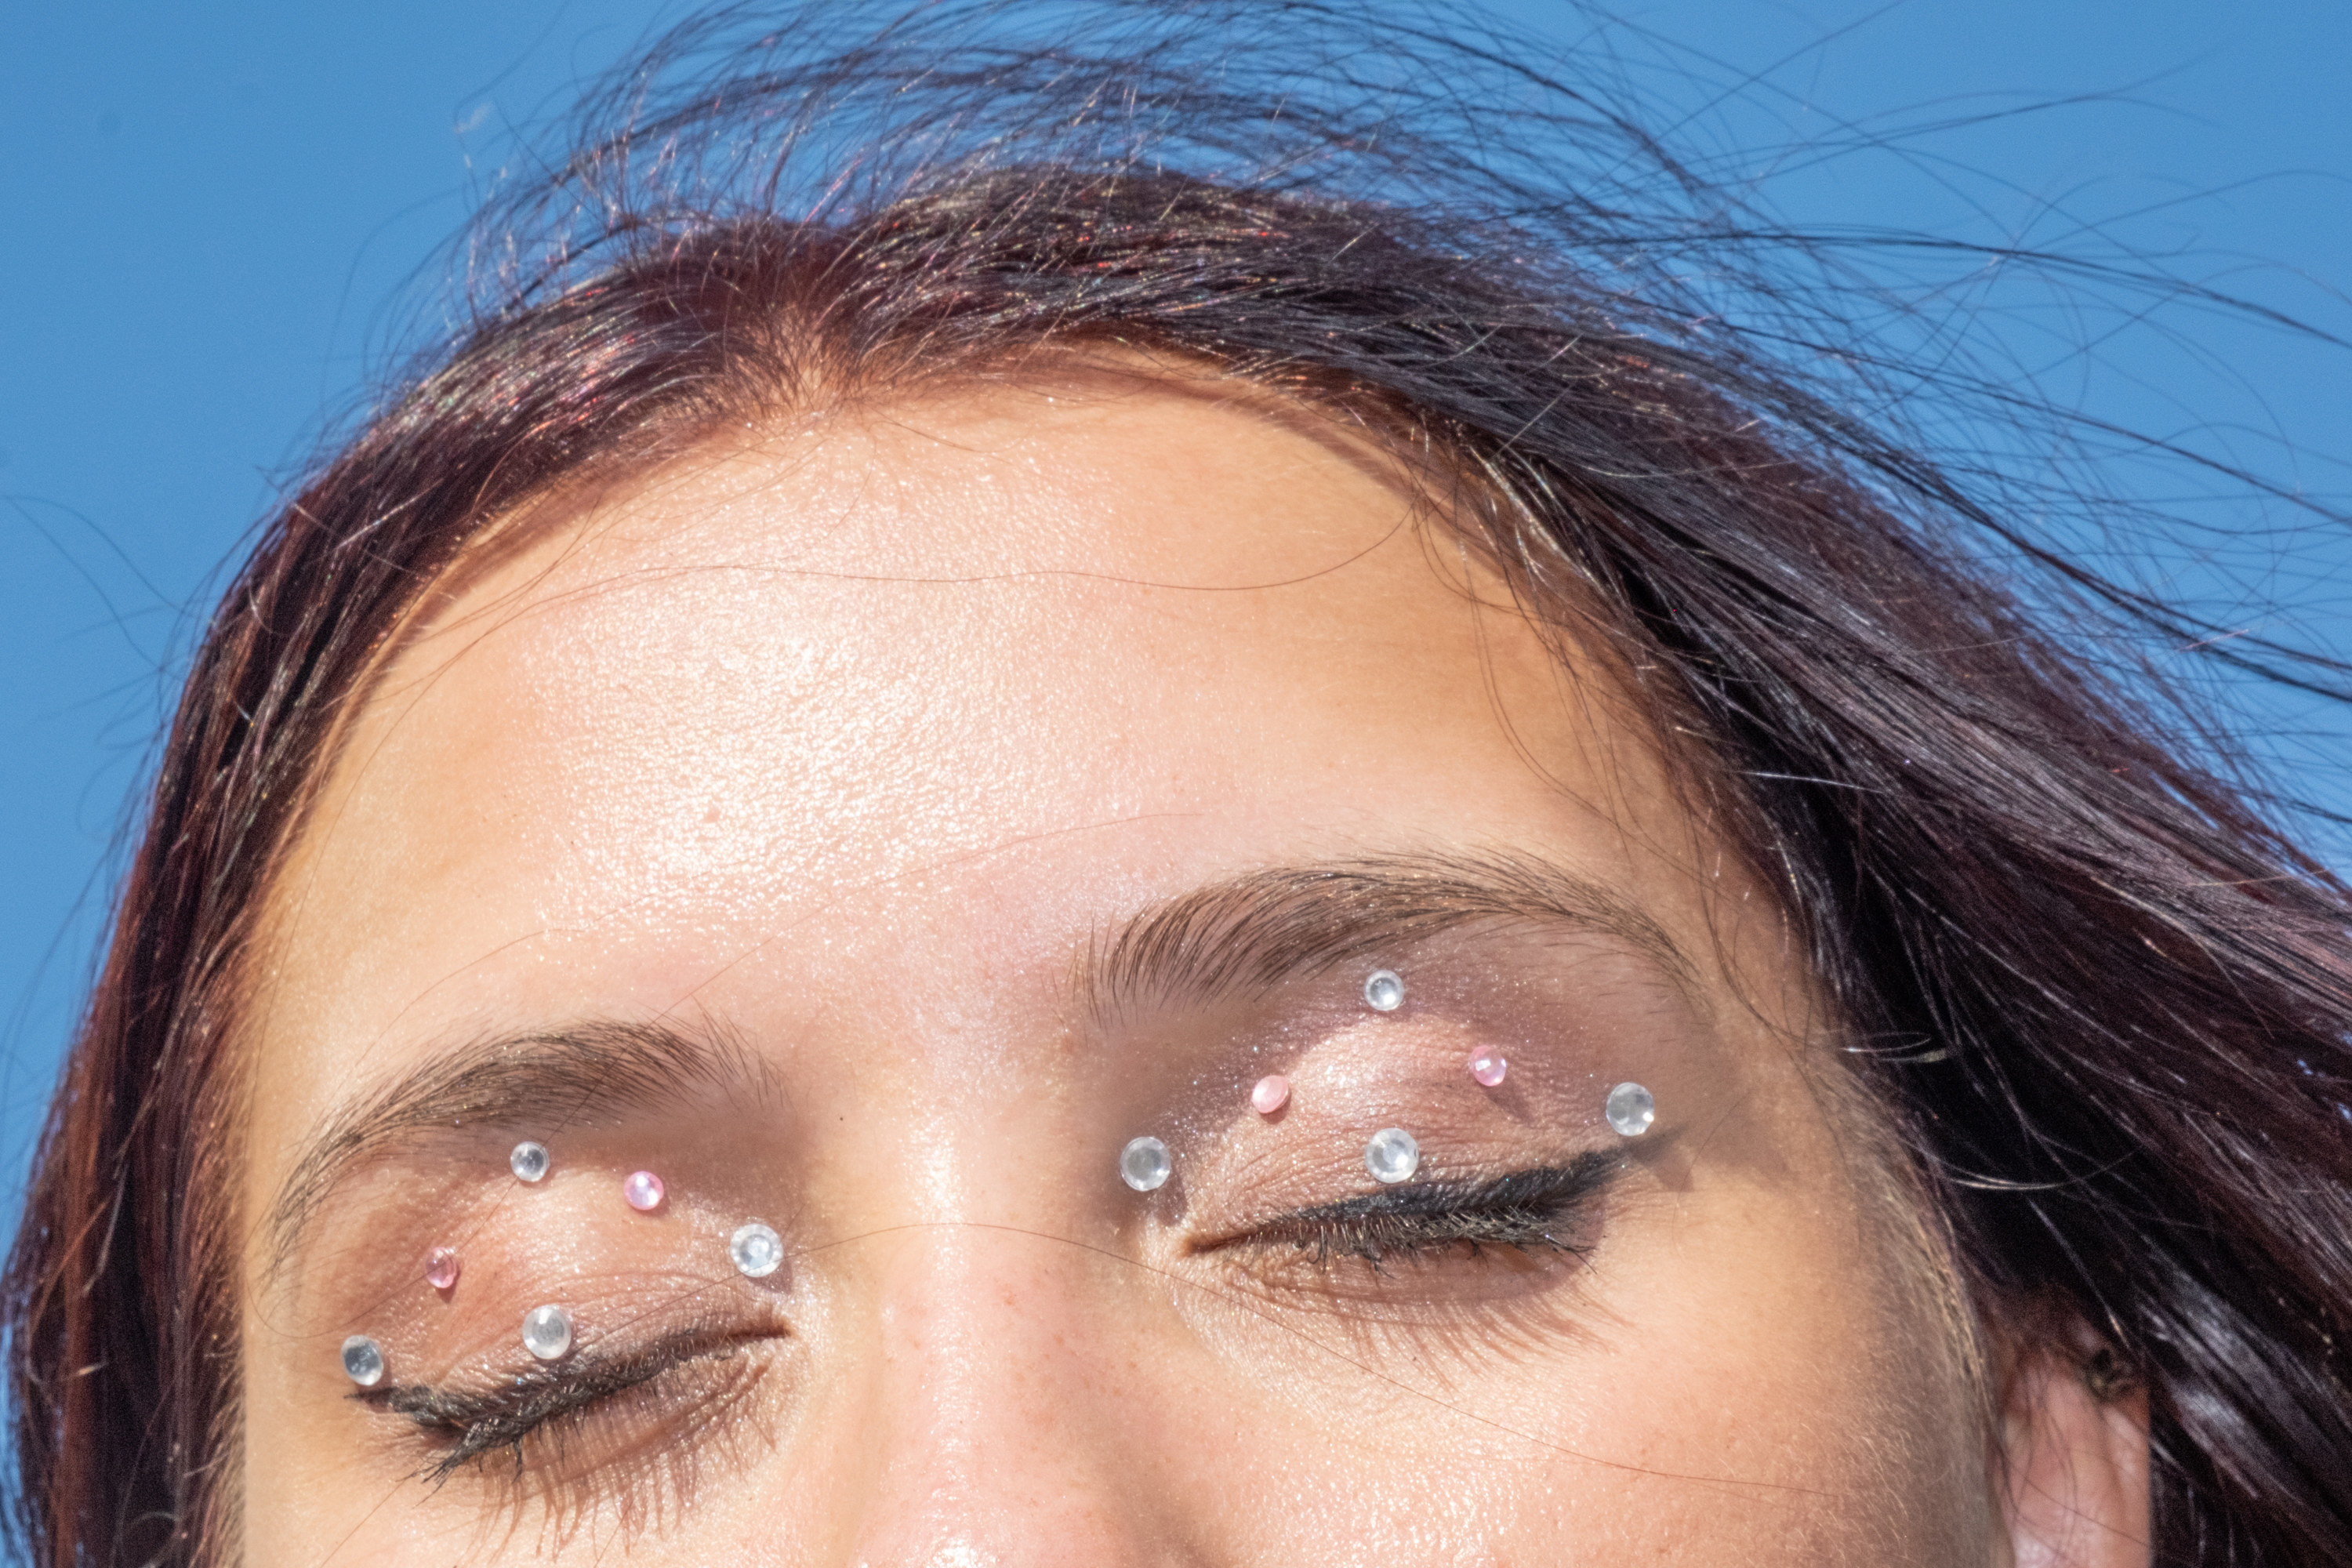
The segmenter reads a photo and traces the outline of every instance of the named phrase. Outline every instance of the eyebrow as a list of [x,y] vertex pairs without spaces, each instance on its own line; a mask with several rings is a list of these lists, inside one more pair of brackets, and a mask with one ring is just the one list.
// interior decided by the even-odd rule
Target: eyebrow
[[1099,1024],[1144,1005],[1204,1002],[1262,990],[1469,928],[1498,928],[1601,936],[1650,959],[1685,993],[1696,989],[1696,968],[1661,924],[1618,890],[1538,859],[1515,854],[1429,854],[1381,857],[1263,870],[1197,889],[1143,910],[1099,934],[1081,961],[1076,988],[1082,1006]]
[[281,1274],[327,1197],[354,1173],[404,1149],[429,1133],[464,1125],[540,1124],[579,1130],[658,1112],[717,1096],[765,1102],[782,1092],[772,1066],[724,1032],[692,1033],[663,1022],[599,1021],[478,1039],[439,1054],[414,1071],[334,1112],[309,1140],[268,1212],[269,1276]]

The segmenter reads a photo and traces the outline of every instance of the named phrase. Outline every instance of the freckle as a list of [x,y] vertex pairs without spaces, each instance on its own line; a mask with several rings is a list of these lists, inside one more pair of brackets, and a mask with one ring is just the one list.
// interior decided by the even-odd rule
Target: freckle
[[444,1247],[435,1248],[429,1258],[425,1276],[428,1282],[436,1290],[446,1291],[452,1289],[457,1280],[460,1270],[459,1257],[454,1248]]
[[1270,1074],[1261,1079],[1253,1088],[1250,1098],[1253,1109],[1261,1115],[1271,1117],[1284,1107],[1289,1098],[1290,1085],[1286,1078],[1279,1074]]

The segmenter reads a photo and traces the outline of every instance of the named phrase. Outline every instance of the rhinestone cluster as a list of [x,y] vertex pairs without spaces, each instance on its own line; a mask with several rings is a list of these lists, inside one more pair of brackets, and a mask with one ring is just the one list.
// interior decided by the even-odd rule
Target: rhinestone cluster
[[[735,1269],[746,1279],[763,1279],[776,1274],[785,1263],[785,1248],[779,1232],[762,1221],[751,1220],[740,1226],[727,1239],[727,1252]],[[522,1320],[520,1336],[525,1351],[542,1363],[562,1360],[574,1348],[575,1328],[568,1309],[551,1302],[533,1308]],[[385,1375],[386,1361],[380,1342],[364,1335],[352,1335],[341,1346],[341,1361],[347,1377],[362,1388],[373,1388]],[[638,1169],[621,1183],[621,1195],[630,1209],[642,1214],[656,1214],[667,1202],[667,1185],[656,1173]],[[551,1169],[551,1157],[545,1144],[524,1140],[510,1150],[508,1167],[518,1181],[535,1185],[542,1183]],[[461,1258],[455,1246],[434,1247],[426,1259],[423,1274],[428,1286],[446,1295],[456,1288],[461,1273]],[[1162,1181],[1167,1164],[1164,1144],[1161,1148]]]
[[[1421,1152],[1417,1140],[1404,1128],[1388,1127],[1376,1131],[1365,1145],[1364,1169],[1382,1184],[1397,1184],[1412,1179],[1420,1170]],[[1173,1156],[1166,1142],[1146,1134],[1129,1140],[1119,1151],[1117,1169],[1124,1184],[1139,1193],[1157,1192],[1172,1175]],[[1609,1125],[1622,1137],[1643,1135],[1656,1120],[1654,1096],[1642,1084],[1628,1082],[1616,1085],[1604,1099],[1603,1114]],[[1384,968],[1372,971],[1364,980],[1361,994],[1365,1005],[1379,1013],[1393,1013],[1402,1006],[1406,993],[1405,982],[1396,972]],[[1293,1102],[1293,1085],[1286,1076],[1276,1072],[1258,1078],[1248,1093],[1250,1107],[1260,1118],[1274,1119]],[[1484,1089],[1499,1089],[1508,1078],[1509,1063],[1500,1051],[1481,1049],[1466,1059],[1469,1077]]]

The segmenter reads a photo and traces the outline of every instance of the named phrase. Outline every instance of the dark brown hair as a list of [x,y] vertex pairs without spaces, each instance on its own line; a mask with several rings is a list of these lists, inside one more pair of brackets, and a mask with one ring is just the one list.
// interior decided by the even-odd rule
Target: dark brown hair
[[[104,967],[47,1128],[6,1288],[18,1527],[32,1561],[55,1567],[217,1559],[235,1539],[237,1219],[227,1205],[244,1090],[230,1041],[239,947],[344,708],[402,614],[484,524],[560,485],[685,447],[718,421],[1001,367],[1026,353],[1111,345],[1171,355],[1315,402],[1459,472],[1492,499],[1454,520],[1508,569],[1531,616],[1614,648],[1655,717],[1714,762],[1689,787],[1781,893],[1849,1026],[1853,1068],[1898,1124],[1987,1310],[2061,1313],[2105,1344],[2096,1375],[2144,1383],[2152,1405],[2159,1563],[2314,1565],[2352,1559],[2352,1124],[2347,1113],[2352,906],[2262,800],[2221,777],[2187,709],[2119,648],[2200,635],[2195,617],[2093,570],[2003,510],[1998,475],[1937,464],[1861,404],[1874,351],[1825,300],[1763,269],[1760,231],[1609,100],[1532,70],[1528,51],[1449,7],[1097,4],[1077,26],[1068,4],[719,13],[670,36],[591,107],[568,156],[489,210],[470,238],[475,316],[315,470],[268,530],[209,626],[170,731]],[[2340,667],[2242,638],[2213,654],[2340,698]]]

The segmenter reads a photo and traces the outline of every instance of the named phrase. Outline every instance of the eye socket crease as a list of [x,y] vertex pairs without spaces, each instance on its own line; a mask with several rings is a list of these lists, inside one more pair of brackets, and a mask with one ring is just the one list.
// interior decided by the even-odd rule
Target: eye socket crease
[[1591,1247],[1584,1229],[1595,1201],[1626,1169],[1622,1157],[1590,1150],[1559,1165],[1528,1169],[1488,1179],[1418,1183],[1301,1209],[1231,1234],[1188,1242],[1186,1252],[1196,1257],[1244,1247],[1314,1250],[1316,1265],[1326,1268],[1334,1258],[1360,1258],[1379,1270],[1389,1258],[1429,1254],[1453,1246],[1466,1246],[1474,1256],[1486,1247],[1526,1252],[1549,1251],[1582,1257]]

